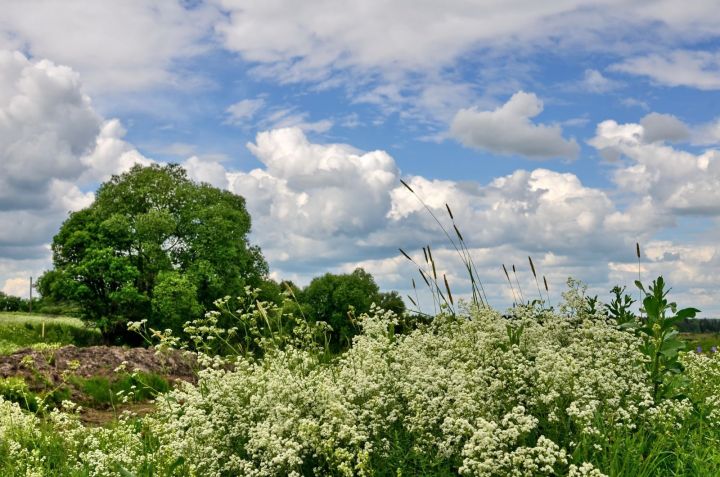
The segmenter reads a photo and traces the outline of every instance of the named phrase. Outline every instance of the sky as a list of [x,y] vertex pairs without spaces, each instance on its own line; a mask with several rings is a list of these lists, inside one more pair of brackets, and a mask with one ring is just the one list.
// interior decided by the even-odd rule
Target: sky
[[0,290],[27,296],[28,279],[52,267],[50,242],[69,212],[91,205],[97,185],[137,163],[182,163],[190,177],[245,196],[253,221],[251,242],[261,247],[275,279],[290,279],[301,285],[326,272],[347,273],[360,266],[373,274],[381,288],[408,294],[418,269],[397,251],[400,247],[422,264],[422,247],[430,244],[441,275],[445,274],[456,296],[467,294],[470,285],[451,243],[418,198],[449,228],[448,204],[471,252],[490,302],[503,309],[514,300],[501,266],[517,266],[519,284],[530,298],[535,287],[527,256],[549,283],[551,303],[556,304],[569,276],[585,281],[591,293],[606,297],[615,284],[631,287],[638,274],[636,243],[641,247],[640,275],[644,282],[663,274],[678,305],[700,307],[702,316],[720,316],[720,10],[713,0],[493,0],[397,1],[189,0],[68,1],[0,0]]

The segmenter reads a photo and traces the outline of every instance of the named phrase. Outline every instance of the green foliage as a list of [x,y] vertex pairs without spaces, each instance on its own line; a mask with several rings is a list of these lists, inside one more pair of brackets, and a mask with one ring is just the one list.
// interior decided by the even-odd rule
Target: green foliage
[[19,297],[8,295],[0,291],[0,311],[9,312],[21,312],[28,311],[29,307],[29,301]]
[[314,321],[322,321],[329,324],[332,329],[331,346],[336,351],[348,347],[353,337],[358,333],[359,329],[355,317],[368,312],[374,303],[389,311],[392,311],[401,316],[405,309],[404,304],[396,292],[381,293],[371,274],[360,268],[356,268],[352,273],[336,275],[328,273],[312,280],[299,297],[300,303],[307,305],[308,318]]
[[193,284],[189,278],[176,271],[164,271],[159,274],[152,299],[152,308],[154,315],[162,317],[164,327],[171,329],[176,332],[180,332],[188,319],[199,316],[203,313],[203,308],[198,301],[197,287]]
[[149,317],[154,327],[180,329],[183,321],[198,317],[218,298],[239,293],[245,285],[260,286],[267,273],[267,266],[258,248],[250,245],[246,239],[250,229],[250,217],[245,208],[245,198],[207,185],[191,182],[182,168],[176,165],[135,166],[127,173],[113,177],[98,189],[95,202],[89,207],[69,215],[52,243],[54,268],[41,277],[38,286],[43,295],[59,301],[75,302],[80,306],[83,319],[98,326],[108,341],[128,339],[126,322]]
[[704,318],[697,319],[688,319],[684,320],[678,324],[678,328],[681,332],[694,333],[720,333],[720,319]]
[[613,296],[609,304],[605,304],[605,309],[609,316],[610,317],[615,320],[616,324],[621,325],[635,321],[635,316],[631,309],[631,307],[635,301],[629,294],[625,293],[625,287],[615,286],[611,291]]
[[69,399],[70,395],[69,390],[62,386],[54,387],[42,392],[33,392],[22,377],[12,377],[0,378],[0,398],[17,404],[23,409],[38,414],[44,413],[47,409],[58,405],[64,400]]
[[133,373],[125,373],[116,379],[111,379],[101,376],[96,376],[88,378],[72,378],[71,380],[83,393],[89,404],[94,407],[114,406],[122,402],[139,402],[155,398],[158,394],[170,391],[170,383],[163,377],[155,373],[146,373],[137,372]]
[[[634,283],[644,293],[643,310],[646,315],[640,322],[626,322],[623,327],[635,330],[644,341],[641,350],[648,358],[646,364],[653,386],[653,398],[674,397],[680,392],[680,387],[686,382],[681,374],[683,369],[679,359],[679,352],[685,349],[686,344],[678,337],[677,324],[685,319],[694,317],[700,310],[693,308],[677,309],[677,303],[667,301],[669,290],[665,290],[665,284],[661,275],[654,281],[647,291],[639,280]],[[667,315],[670,311],[674,315]]]

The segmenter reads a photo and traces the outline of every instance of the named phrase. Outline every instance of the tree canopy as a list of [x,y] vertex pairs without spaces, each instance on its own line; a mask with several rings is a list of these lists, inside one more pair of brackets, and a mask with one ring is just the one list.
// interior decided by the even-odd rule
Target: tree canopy
[[98,326],[108,341],[125,338],[127,321],[147,318],[153,326],[181,330],[183,322],[196,317],[212,307],[213,301],[225,295],[239,295],[245,286],[261,287],[269,270],[259,248],[249,244],[247,237],[252,225],[243,197],[208,185],[191,181],[179,165],[136,166],[124,174],[114,176],[100,186],[93,204],[87,208],[70,214],[52,243],[54,269],[41,276],[38,287],[43,295],[78,303],[84,319]]
[[298,297],[309,317],[317,321],[326,321],[333,329],[331,342],[336,350],[348,346],[353,336],[358,333],[359,329],[353,321],[352,316],[359,316],[363,313],[367,313],[373,303],[401,315],[405,309],[404,303],[396,292],[381,292],[372,275],[361,268],[357,268],[352,273],[336,275],[329,273],[313,279]]

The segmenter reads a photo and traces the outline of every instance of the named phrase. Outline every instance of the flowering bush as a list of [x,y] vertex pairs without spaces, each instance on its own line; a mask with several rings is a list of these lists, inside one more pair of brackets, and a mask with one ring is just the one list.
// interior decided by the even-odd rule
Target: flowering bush
[[[451,475],[486,476],[720,475],[720,359],[715,355],[679,354],[686,378],[683,396],[654,399],[655,382],[642,339],[602,313],[583,306],[583,296],[575,289],[568,293],[561,312],[519,306],[510,318],[488,308],[473,307],[455,315],[439,314],[432,322],[402,336],[395,333],[398,317],[377,308],[360,318],[361,331],[347,352],[330,361],[315,346],[303,346],[303,340],[286,340],[280,347],[265,339],[262,357],[246,353],[229,359],[200,355],[205,365],[196,385],[188,383],[158,398],[156,412],[143,418],[124,418],[111,428],[84,428],[71,411],[56,412],[44,421],[22,412],[16,405],[0,401],[0,466],[3,475],[93,475],[290,476]],[[257,306],[257,313],[268,313],[267,307]]]

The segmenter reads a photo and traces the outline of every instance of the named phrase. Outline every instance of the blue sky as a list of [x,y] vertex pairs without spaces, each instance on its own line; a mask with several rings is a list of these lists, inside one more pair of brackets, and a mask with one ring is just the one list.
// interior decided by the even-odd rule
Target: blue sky
[[495,304],[506,307],[512,299],[500,265],[515,263],[529,288],[528,253],[551,284],[551,298],[556,302],[568,275],[581,279],[603,297],[614,284],[631,284],[636,274],[634,243],[643,245],[642,274],[647,280],[663,273],[681,304],[698,306],[707,315],[719,314],[720,125],[720,15],[713,1],[627,1],[613,0],[390,2],[263,1],[217,0],[200,1],[58,2],[0,0],[0,167],[0,287],[8,293],[25,293],[27,278],[50,267],[49,241],[69,211],[89,205],[97,184],[137,163],[179,161],[191,176],[245,196],[254,221],[252,240],[264,249],[274,278],[290,278],[302,284],[327,271],[344,272],[363,265],[383,287],[406,292],[415,270],[396,253],[399,246],[420,257],[422,245],[431,243],[458,295],[469,288],[455,257],[433,222],[399,183],[402,177],[440,213],[447,201],[454,209]]

